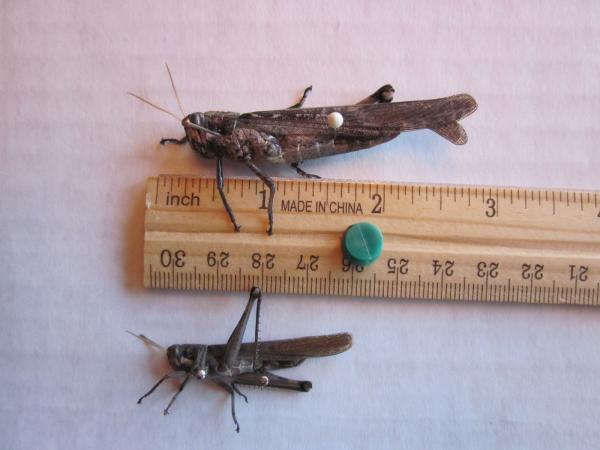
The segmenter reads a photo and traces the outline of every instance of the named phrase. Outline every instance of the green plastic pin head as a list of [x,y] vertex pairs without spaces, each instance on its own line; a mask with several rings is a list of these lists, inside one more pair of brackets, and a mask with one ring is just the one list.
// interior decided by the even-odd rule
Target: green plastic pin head
[[360,222],[349,227],[346,231],[343,238],[343,249],[344,253],[353,263],[360,264],[364,266],[368,265],[377,260],[381,255],[383,247],[383,236],[379,228],[374,224],[367,222]]

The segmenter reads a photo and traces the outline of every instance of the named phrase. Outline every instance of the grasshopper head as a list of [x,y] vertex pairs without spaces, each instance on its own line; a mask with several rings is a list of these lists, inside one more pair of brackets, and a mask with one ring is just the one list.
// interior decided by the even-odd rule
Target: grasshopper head
[[206,360],[207,346],[198,344],[182,344],[180,345],[171,345],[167,350],[167,355],[168,361],[173,370],[188,372],[194,370],[196,377],[200,379],[205,378],[208,373],[208,368],[206,364]]
[[210,159],[215,157],[215,153],[213,152],[208,144],[210,137],[218,134],[210,129],[208,121],[203,113],[196,112],[188,115],[181,122],[189,142],[193,149],[199,153],[204,157]]

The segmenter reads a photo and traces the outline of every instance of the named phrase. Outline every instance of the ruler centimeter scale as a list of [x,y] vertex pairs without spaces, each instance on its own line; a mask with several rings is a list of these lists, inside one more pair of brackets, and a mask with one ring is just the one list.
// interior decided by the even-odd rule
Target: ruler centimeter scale
[[[190,176],[163,175],[148,179],[146,199],[144,269],[144,285],[151,288],[247,291],[256,284],[266,292],[276,293],[501,302],[600,305],[600,192],[446,185],[437,185],[298,179],[275,179],[274,235],[266,235],[268,189],[257,179],[235,178],[224,181],[227,197],[242,228],[240,233],[234,232],[215,185],[215,180]],[[343,233],[351,225],[364,220],[376,224],[384,234],[384,251],[377,261],[366,267],[350,263],[343,255],[341,244]]]

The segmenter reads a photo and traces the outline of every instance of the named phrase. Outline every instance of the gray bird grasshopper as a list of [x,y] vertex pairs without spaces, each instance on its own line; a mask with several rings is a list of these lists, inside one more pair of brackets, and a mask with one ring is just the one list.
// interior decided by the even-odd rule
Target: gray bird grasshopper
[[[239,427],[235,411],[235,394],[239,395],[247,402],[247,397],[239,390],[238,385],[242,385],[279,388],[304,392],[308,392],[312,387],[312,382],[293,380],[276,375],[270,371],[298,366],[307,358],[330,356],[344,352],[352,346],[352,336],[348,333],[259,342],[259,324],[261,300],[261,290],[257,287],[253,287],[246,308],[226,344],[221,345],[188,344],[172,345],[166,349],[167,358],[173,372],[166,374],[146,393],[138,400],[138,404],[155,391],[160,384],[169,378],[183,377],[183,381],[164,411],[165,416],[190,379],[209,380],[222,388],[231,395],[231,413],[238,433]],[[255,301],[257,305],[254,338],[254,343],[242,343],[244,333]],[[128,332],[146,343],[164,350],[162,346],[143,335]]]
[[[273,232],[273,203],[275,192],[275,183],[255,163],[263,161],[290,164],[302,177],[319,178],[302,170],[299,166],[302,161],[369,148],[393,139],[402,132],[429,128],[456,145],[464,145],[467,141],[467,134],[458,121],[474,112],[478,105],[469,94],[461,94],[437,99],[399,102],[392,102],[394,91],[392,85],[385,85],[355,105],[311,108],[301,108],[312,87],[307,87],[300,101],[287,109],[246,113],[211,111],[203,113],[197,112],[185,115],[170,70],[166,67],[183,119],[135,94],[129,94],[181,121],[186,135],[181,139],[163,138],[160,143],[190,144],[193,149],[205,158],[216,159],[216,172],[217,188],[235,231],[241,230],[233,211],[228,202],[224,190],[223,159],[242,162],[269,187],[268,207],[268,234]],[[331,126],[332,114],[341,117],[338,124]]]

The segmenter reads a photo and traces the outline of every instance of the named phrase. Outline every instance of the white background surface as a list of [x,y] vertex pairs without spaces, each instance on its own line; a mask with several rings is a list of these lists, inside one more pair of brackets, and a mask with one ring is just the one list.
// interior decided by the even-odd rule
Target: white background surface
[[[429,131],[406,134],[374,150],[307,163],[304,167],[325,177],[598,189],[600,178],[600,48],[599,2],[342,2],[127,2],[58,2],[2,1],[0,8],[0,266],[0,447],[10,449],[51,448],[192,449],[219,448],[594,448],[599,441],[600,389],[600,311],[591,308],[429,303],[338,298],[267,297],[264,304],[263,338],[279,338],[349,330],[356,338],[353,349],[340,356],[307,363],[282,375],[311,379],[315,386],[309,394],[275,391],[249,391],[250,404],[237,403],[242,433],[234,433],[227,394],[198,382],[186,389],[167,418],[161,413],[177,385],[166,383],[140,407],[135,401],[167,369],[161,359],[124,331],[143,332],[161,343],[225,341],[245,305],[246,295],[146,290],[142,289],[143,201],[146,177],[162,173],[213,174],[214,168],[185,148],[159,148],[159,137],[182,135],[179,123],[125,95],[132,90],[174,110],[176,106],[163,65],[169,61],[187,111],[214,109],[244,111],[289,107],[309,83],[315,87],[307,106],[354,103],[388,81],[396,87],[396,101],[470,92],[478,101],[480,110],[463,122],[471,142],[458,148]],[[268,167],[270,174],[296,176],[292,169]],[[228,165],[226,174],[248,175],[245,171]]]

